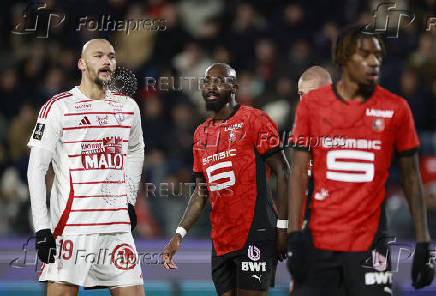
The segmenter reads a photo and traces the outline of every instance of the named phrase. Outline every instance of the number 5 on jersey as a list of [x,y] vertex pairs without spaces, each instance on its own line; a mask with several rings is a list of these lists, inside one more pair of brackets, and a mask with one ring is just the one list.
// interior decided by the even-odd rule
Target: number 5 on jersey
[[[232,162],[230,161],[224,161],[208,167],[206,171],[208,177],[209,185],[209,190],[212,191],[216,191],[224,189],[234,185],[236,180],[235,177],[233,170],[213,174],[216,170],[224,168],[232,168]],[[217,184],[214,182],[224,179],[228,179],[227,181],[223,183]]]
[[[344,182],[371,182],[374,177],[374,161],[375,157],[374,153],[356,150],[336,150],[332,151],[329,151],[326,156],[327,166],[326,179]],[[358,161],[350,161],[349,159],[354,160]]]

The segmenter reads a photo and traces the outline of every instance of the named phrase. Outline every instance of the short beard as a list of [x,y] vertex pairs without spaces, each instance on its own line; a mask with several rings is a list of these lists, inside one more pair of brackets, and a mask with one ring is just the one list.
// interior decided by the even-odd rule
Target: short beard
[[360,93],[366,97],[367,97],[371,96],[375,88],[377,83],[375,81],[365,84],[360,84],[359,87]]
[[208,111],[212,111],[216,113],[220,111],[228,102],[228,100],[217,100],[219,101],[211,102],[206,101],[206,110]]
[[102,80],[97,76],[94,80],[95,84],[101,88],[108,88],[106,87],[110,84],[109,83]]

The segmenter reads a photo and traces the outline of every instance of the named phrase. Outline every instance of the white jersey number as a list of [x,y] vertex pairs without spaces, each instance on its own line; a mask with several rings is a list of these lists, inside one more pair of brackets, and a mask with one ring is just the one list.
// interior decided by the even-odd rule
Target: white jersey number
[[[224,161],[208,167],[206,170],[210,186],[209,187],[210,191],[214,191],[221,190],[225,188],[229,187],[235,184],[236,179],[233,171],[229,171],[218,173],[214,175],[211,174],[216,170],[227,167],[232,168],[232,162],[230,161]],[[229,179],[229,180],[225,182],[220,184],[216,184],[215,182],[222,179]]]
[[[332,180],[346,182],[371,182],[374,177],[374,164],[375,154],[371,152],[367,152],[356,150],[336,150],[327,152],[327,169],[326,178]],[[372,161],[370,162],[354,162],[349,160]]]

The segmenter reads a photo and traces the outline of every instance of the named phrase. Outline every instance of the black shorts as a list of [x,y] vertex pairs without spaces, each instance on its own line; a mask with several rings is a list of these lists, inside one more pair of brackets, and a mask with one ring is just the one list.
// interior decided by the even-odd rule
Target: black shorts
[[250,290],[267,290],[270,286],[274,287],[275,276],[278,259],[276,251],[276,242],[271,240],[259,241],[246,243],[242,249],[225,254],[221,256],[217,256],[214,248],[212,246],[212,277],[218,296],[226,292],[235,288]]
[[345,252],[321,250],[313,246],[313,242],[310,238],[311,245],[308,250],[306,276],[302,282],[295,281],[292,296],[339,296],[385,296],[392,295],[392,278],[390,254],[388,244],[390,237],[378,233],[368,251],[356,252]]

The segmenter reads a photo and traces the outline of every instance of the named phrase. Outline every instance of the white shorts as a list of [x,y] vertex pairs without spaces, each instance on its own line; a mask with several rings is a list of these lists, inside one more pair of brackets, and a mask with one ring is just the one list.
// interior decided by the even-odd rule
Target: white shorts
[[56,239],[57,249],[57,254],[54,263],[46,264],[42,263],[39,281],[49,281],[62,282],[85,287],[113,287],[124,286],[143,285],[143,278],[138,254],[135,247],[133,238],[130,232],[124,233],[93,234],[75,235],[68,235],[60,236]]

